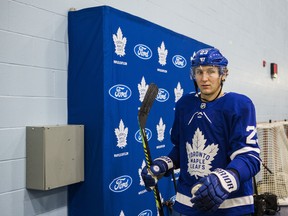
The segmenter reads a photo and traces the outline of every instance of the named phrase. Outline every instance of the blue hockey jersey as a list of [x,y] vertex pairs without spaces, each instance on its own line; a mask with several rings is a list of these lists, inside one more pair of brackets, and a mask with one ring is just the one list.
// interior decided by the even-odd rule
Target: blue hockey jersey
[[240,215],[252,213],[254,210],[252,177],[257,174],[260,169],[260,161],[259,157],[260,151],[258,144],[256,125],[256,117],[254,105],[248,97],[240,94],[230,92],[212,102],[205,103],[201,101],[197,94],[193,93],[185,95],[177,102],[175,112],[175,117],[171,133],[171,140],[174,146],[169,156],[173,161],[175,166],[181,170],[178,182],[176,198],[174,209],[178,212],[189,216],[208,215],[212,215],[197,210],[190,201],[191,197],[191,188],[201,178],[207,175],[217,168],[230,169],[234,169],[239,172],[240,186],[239,190],[232,192],[213,215],[221,216],[222,215]]

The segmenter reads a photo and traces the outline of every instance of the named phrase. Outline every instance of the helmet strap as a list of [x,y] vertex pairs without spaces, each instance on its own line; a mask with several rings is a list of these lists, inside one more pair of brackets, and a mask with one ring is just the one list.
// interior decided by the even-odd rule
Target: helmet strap
[[197,95],[198,93],[198,86],[196,81],[195,80],[194,78],[193,80],[196,93]]

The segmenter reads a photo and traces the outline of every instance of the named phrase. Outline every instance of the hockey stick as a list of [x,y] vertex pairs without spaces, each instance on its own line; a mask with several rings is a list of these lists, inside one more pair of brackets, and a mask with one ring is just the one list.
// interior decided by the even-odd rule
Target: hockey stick
[[[151,83],[148,88],[138,114],[138,122],[140,130],[142,140],[143,148],[145,156],[146,164],[149,169],[152,164],[152,159],[146,133],[145,131],[145,127],[149,112],[158,93],[158,86],[153,83]],[[160,216],[164,216],[164,213],[162,204],[158,187],[157,183],[153,189],[154,197],[156,202],[156,206]]]

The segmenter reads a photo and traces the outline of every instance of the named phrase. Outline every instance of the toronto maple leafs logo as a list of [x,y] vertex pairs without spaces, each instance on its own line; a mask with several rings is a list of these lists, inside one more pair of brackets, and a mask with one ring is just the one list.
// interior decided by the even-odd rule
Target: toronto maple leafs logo
[[183,88],[182,90],[181,85],[179,81],[176,88],[174,88],[175,100],[176,103],[183,95]]
[[156,127],[158,136],[157,135],[157,140],[161,142],[164,140],[164,136],[166,125],[163,123],[162,116],[159,121],[159,123]]
[[119,216],[125,216],[124,212],[123,211],[122,209]]
[[198,127],[197,129],[192,140],[192,144],[191,144],[187,142],[186,144],[186,148],[188,160],[188,171],[191,176],[195,176],[196,180],[199,177],[203,177],[207,175],[211,172],[211,163],[219,150],[218,145],[213,143],[205,146],[206,141],[207,141],[201,131],[200,131]]
[[159,64],[163,66],[166,65],[166,60],[168,52],[168,51],[169,50],[165,49],[165,45],[163,41],[162,42],[160,47],[158,47],[158,51],[159,61],[157,62],[161,63]]
[[141,173],[143,169],[146,165],[145,161],[143,160],[141,167],[141,168],[138,169],[138,174],[140,179],[140,183],[138,183],[142,186],[145,186],[144,182],[142,178]]
[[113,39],[115,47],[115,53],[119,56],[121,57],[125,55],[125,48],[127,41],[126,37],[123,37],[122,31],[120,27],[119,27],[117,31],[117,35],[113,34]]
[[119,125],[119,126],[120,127],[115,129],[115,134],[117,138],[117,147],[121,148],[122,150],[125,146],[126,148],[127,142],[128,129],[127,127],[125,128],[124,124],[121,118]]
[[205,57],[201,57],[200,60],[201,64],[202,63],[205,61]]
[[140,101],[143,102],[143,100],[148,88],[148,85],[147,85],[144,77],[143,76],[140,84],[138,84],[139,98]]

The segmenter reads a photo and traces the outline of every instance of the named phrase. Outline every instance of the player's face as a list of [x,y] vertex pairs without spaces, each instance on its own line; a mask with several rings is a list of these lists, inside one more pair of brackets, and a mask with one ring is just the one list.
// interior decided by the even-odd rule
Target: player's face
[[214,99],[220,91],[221,79],[225,78],[219,74],[219,68],[214,66],[201,66],[196,68],[195,67],[194,73],[195,79],[200,90],[202,98],[208,100],[208,101]]

